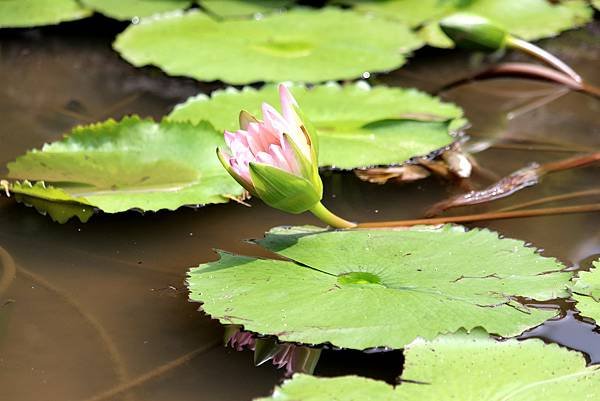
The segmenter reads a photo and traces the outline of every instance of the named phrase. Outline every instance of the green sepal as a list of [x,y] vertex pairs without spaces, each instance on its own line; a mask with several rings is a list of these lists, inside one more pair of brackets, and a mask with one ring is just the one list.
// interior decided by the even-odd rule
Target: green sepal
[[473,50],[494,51],[504,48],[509,34],[506,30],[496,25],[486,18],[474,14],[462,13],[456,13],[442,19],[439,23],[440,27],[443,31],[457,46]]
[[314,182],[318,192],[322,195],[323,188],[321,179],[319,173],[318,150],[319,152],[319,139],[316,128],[309,118],[307,117],[299,107],[294,106],[295,111],[302,122],[300,127],[302,131],[307,136],[310,141],[311,156],[312,168],[313,168],[311,181]]
[[230,324],[232,325],[225,325],[224,327],[224,331],[223,342],[226,346],[227,345],[234,335],[240,331],[243,327],[240,325]]
[[232,169],[229,163],[226,159],[223,152],[218,148],[216,150],[217,156],[219,160],[228,173],[245,189],[252,195],[256,196],[254,188],[248,183]]
[[313,374],[316,366],[320,358],[321,352],[321,348],[301,347],[297,347],[294,351],[294,356],[292,366],[292,371],[296,373],[300,373]]
[[274,339],[258,338],[255,340],[254,361],[255,366],[259,366],[273,358],[280,350],[281,348],[280,344]]
[[301,122],[300,126],[302,131],[307,135],[310,142],[311,153],[312,161],[315,166],[318,166],[318,160],[319,140],[317,132],[315,126],[299,107],[293,106]]
[[290,213],[297,214],[304,212],[314,207],[321,200],[321,194],[311,181],[304,178],[287,172],[275,167],[260,163],[250,163],[250,172],[251,176],[257,196],[270,206]]
[[298,146],[290,136],[284,133],[283,136],[285,141],[289,144],[292,149],[294,153],[295,158],[298,162],[300,166],[300,170],[301,175],[312,183],[314,187],[320,198],[322,197],[323,185],[320,176],[318,172],[318,166],[311,160],[307,159]]
[[258,119],[253,115],[245,110],[241,110],[239,116],[239,125],[241,129],[246,130],[247,130],[248,125],[251,123],[258,123]]

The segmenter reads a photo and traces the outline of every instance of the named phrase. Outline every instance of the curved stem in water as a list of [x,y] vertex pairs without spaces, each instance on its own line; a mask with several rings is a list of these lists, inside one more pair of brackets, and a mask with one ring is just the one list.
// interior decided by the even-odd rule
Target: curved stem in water
[[583,81],[580,75],[575,72],[572,68],[552,54],[541,48],[529,42],[509,35],[506,41],[506,45],[509,47],[520,50],[542,61],[560,71],[570,77],[574,81],[581,84]]

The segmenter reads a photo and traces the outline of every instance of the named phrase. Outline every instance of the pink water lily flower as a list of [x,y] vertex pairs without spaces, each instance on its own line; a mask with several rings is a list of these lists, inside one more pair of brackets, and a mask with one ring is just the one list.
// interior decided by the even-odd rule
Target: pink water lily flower
[[281,102],[282,115],[270,105],[266,103],[262,104],[263,121],[259,121],[248,113],[243,111],[240,115],[240,130],[233,132],[225,131],[225,140],[232,153],[228,160],[232,170],[242,178],[246,188],[253,186],[250,170],[250,162],[256,162],[266,164],[296,175],[301,175],[299,158],[294,150],[291,141],[297,146],[301,153],[307,160],[311,160],[310,137],[303,132],[301,122],[294,108],[297,103],[285,85],[280,85],[279,90]]
[[303,119],[298,104],[286,86],[281,84],[279,90],[281,113],[267,103],[262,104],[262,121],[242,110],[239,117],[240,129],[234,132],[225,131],[225,141],[231,153],[217,150],[218,156],[225,169],[247,190],[253,195],[258,197],[272,207],[292,213],[299,213],[310,211],[329,224],[336,227],[347,227],[355,225],[332,214],[321,204],[322,192],[322,184],[318,169],[316,136]]
[[298,104],[286,86],[282,84],[279,88],[281,107],[281,113],[267,103],[262,104],[262,122],[244,110],[240,114],[240,130],[233,132],[225,131],[225,141],[232,154],[219,152],[219,157],[224,166],[236,180],[252,194],[258,196],[271,206],[293,213],[299,213],[310,209],[321,200],[322,192],[322,184],[318,172],[318,165],[313,140],[297,112]]

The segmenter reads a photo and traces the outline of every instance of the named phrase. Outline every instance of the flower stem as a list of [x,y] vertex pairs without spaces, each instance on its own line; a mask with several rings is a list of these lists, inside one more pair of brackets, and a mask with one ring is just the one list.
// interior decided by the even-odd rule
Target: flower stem
[[320,202],[319,202],[309,211],[315,215],[315,216],[325,223],[332,227],[337,228],[352,228],[357,226],[357,224],[346,220],[334,214],[330,211]]
[[588,204],[573,206],[550,208],[544,208],[529,210],[524,210],[501,212],[496,212],[468,215],[431,218],[408,220],[375,222],[361,223],[356,226],[359,228],[373,228],[404,227],[418,225],[432,225],[452,223],[467,223],[477,221],[493,220],[542,216],[557,215],[573,213],[583,213],[600,212],[600,204]]
[[531,43],[521,39],[510,36],[507,39],[507,46],[518,49],[530,55],[539,59],[570,77],[574,81],[578,83],[582,83],[582,78],[569,66],[561,60],[545,50]]

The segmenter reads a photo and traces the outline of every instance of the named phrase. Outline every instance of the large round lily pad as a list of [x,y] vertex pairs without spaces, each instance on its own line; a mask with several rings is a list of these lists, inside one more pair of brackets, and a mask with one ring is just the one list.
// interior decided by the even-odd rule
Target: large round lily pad
[[379,401],[444,401],[449,400],[472,401],[563,401],[567,400],[590,401],[600,399],[600,370],[598,366],[586,367],[586,362],[582,354],[554,345],[547,345],[539,340],[518,341],[514,340],[499,342],[479,334],[475,335],[456,334],[442,337],[430,342],[420,341],[410,345],[405,351],[405,362],[401,384],[394,388],[386,383],[355,376],[346,376],[334,378],[321,378],[298,374],[276,389],[272,397],[260,399],[263,401],[356,401],[360,400]]
[[[393,88],[382,86],[371,87],[364,82],[346,85],[328,84],[315,86],[311,88],[301,85],[292,85],[291,89],[306,116],[310,119],[319,134],[320,148],[319,161],[321,166],[333,166],[346,169],[377,165],[399,164],[413,157],[426,155],[449,145],[456,140],[452,131],[464,124],[462,110],[453,104],[442,102],[437,98],[413,89]],[[247,86],[239,91],[232,88],[216,91],[209,97],[203,94],[196,96],[177,106],[169,116],[170,120],[197,122],[208,119],[218,130],[236,130],[238,126],[238,113],[243,109],[260,117],[261,102],[277,104],[279,100],[276,85],[267,85],[258,90]]]
[[[217,146],[224,146],[223,136],[206,123],[197,124],[165,121],[157,123],[149,119],[129,117],[118,122],[111,120],[101,123],[76,128],[62,140],[46,145],[40,150],[32,150],[8,165],[9,177],[14,180],[39,181],[36,185],[14,182],[9,185],[9,191],[28,197],[58,203],[76,204],[96,207],[105,212],[113,213],[134,209],[149,211],[164,209],[175,209],[181,206],[226,202],[231,198],[240,196],[244,191],[222,167],[214,153]],[[43,202],[28,202],[43,210]]]
[[0,28],[13,28],[28,27],[57,24],[61,22],[75,20],[87,17],[91,14],[91,11],[81,6],[77,0],[0,0]]
[[219,261],[204,264],[190,271],[188,281],[191,300],[203,303],[202,310],[223,323],[243,325],[248,331],[277,336],[280,340],[310,344],[330,343],[336,346],[357,349],[382,346],[401,348],[418,337],[430,339],[441,333],[483,327],[490,332],[505,336],[515,335],[556,315],[554,311],[529,308],[517,302],[516,297],[525,297],[541,301],[568,296],[566,288],[572,273],[560,271],[564,267],[556,260],[543,257],[520,241],[500,238],[492,231],[477,229],[466,231],[460,227],[446,226],[442,228],[422,227],[398,230],[360,230],[325,231],[312,227],[286,227],[272,229],[260,243],[263,247],[291,260],[260,259],[221,252]]
[[330,8],[316,10],[299,8],[282,14],[273,14],[260,19],[227,20],[218,21],[201,12],[194,10],[181,15],[150,19],[129,27],[115,40],[114,47],[128,61],[136,66],[157,65],[169,74],[187,76],[206,81],[220,80],[231,83],[240,84],[261,81],[283,81],[287,80],[310,82],[357,78],[366,71],[375,72],[392,70],[404,64],[406,54],[422,45],[421,40],[404,25],[385,19],[380,19],[353,12]]
[[580,311],[582,316],[591,318],[598,324],[600,324],[600,260],[593,263],[594,268],[587,272],[580,272],[578,278],[575,278],[575,284],[572,289],[574,293],[573,298],[577,301],[576,308]]

